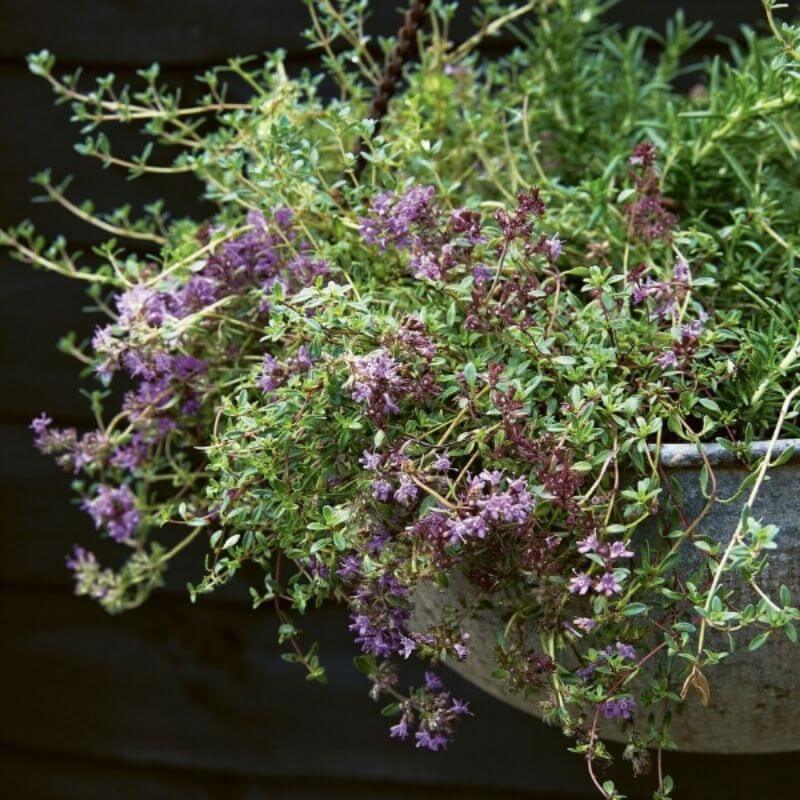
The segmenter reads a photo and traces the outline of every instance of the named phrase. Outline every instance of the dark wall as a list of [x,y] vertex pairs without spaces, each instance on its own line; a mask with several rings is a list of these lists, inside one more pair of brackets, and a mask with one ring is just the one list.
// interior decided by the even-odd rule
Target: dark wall
[[[68,329],[88,330],[81,318],[82,287],[12,263],[4,253],[0,257],[0,519],[0,605],[3,702],[0,714],[0,785],[4,798],[53,800],[235,798],[582,798],[591,796],[581,758],[567,753],[560,733],[506,707],[453,677],[453,689],[469,700],[476,715],[446,754],[423,753],[387,739],[386,724],[366,695],[366,680],[350,666],[354,652],[341,610],[324,609],[309,626],[309,634],[319,638],[331,678],[327,687],[306,684],[300,671],[278,659],[270,611],[251,612],[242,591],[236,588],[191,606],[185,597],[183,575],[196,574],[203,552],[185,552],[172,584],[142,609],[111,619],[90,602],[73,597],[62,559],[73,542],[93,539],[90,521],[70,503],[66,477],[32,449],[26,422],[45,408],[61,425],[90,423],[73,362],[55,352],[55,340]],[[82,160],[71,149],[76,135],[64,107],[55,109],[45,83],[27,75],[23,54],[46,47],[57,53],[64,68],[84,64],[88,73],[111,70],[132,78],[135,67],[161,61],[167,78],[190,89],[195,71],[231,56],[284,45],[294,65],[309,60],[298,32],[305,26],[305,8],[299,0],[68,0],[0,0],[0,227],[34,215],[47,235],[64,232],[79,246],[97,240],[53,206],[30,206],[27,176],[48,165],[59,175],[77,173],[75,195],[92,195],[102,209],[127,201],[137,205],[162,195],[177,213],[200,213],[192,180],[129,181]],[[686,798],[786,797],[793,756],[720,758],[674,755],[667,761]],[[716,20],[715,33],[735,36],[740,23],[758,18],[759,0],[686,0],[688,16]],[[644,22],[659,26],[678,4],[669,0],[624,0],[613,13],[622,23]],[[375,28],[388,32],[396,25],[395,2],[375,0]],[[135,149],[142,143],[130,135],[120,140]]]

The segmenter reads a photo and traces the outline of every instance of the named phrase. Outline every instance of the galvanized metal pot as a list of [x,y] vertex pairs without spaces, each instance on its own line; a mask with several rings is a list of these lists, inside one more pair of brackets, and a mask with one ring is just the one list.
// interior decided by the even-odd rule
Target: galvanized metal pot
[[[704,708],[694,695],[674,709],[670,732],[680,750],[715,753],[761,753],[800,750],[800,644],[794,645],[782,634],[772,636],[765,646],[754,652],[746,651],[746,640],[737,642],[737,651],[706,674],[711,686],[710,704]],[[785,465],[771,469],[754,506],[754,516],[780,527],[779,550],[773,551],[759,584],[769,594],[776,597],[782,583],[800,600],[800,440],[779,440],[773,451],[773,459],[792,445],[797,453]],[[493,633],[504,624],[497,612],[488,609],[479,619],[466,621],[465,628],[471,635],[471,655],[465,663],[451,665],[458,673],[491,694],[527,712],[537,714],[536,702],[507,695],[491,675],[496,668],[493,656]],[[661,464],[681,487],[684,511],[691,519],[706,505],[700,489],[701,455],[690,445],[665,445],[661,452]],[[437,620],[443,605],[457,605],[456,597],[475,591],[460,574],[454,574],[446,591],[428,585],[417,590],[414,626],[419,628]],[[718,497],[731,497],[748,473],[729,452],[715,444],[703,448],[717,479]],[[728,506],[717,502],[698,528],[703,534],[726,542],[736,527],[746,495]],[[694,548],[685,546],[682,565],[689,572],[699,556]],[[756,455],[766,452],[767,442],[757,442],[751,447]]]

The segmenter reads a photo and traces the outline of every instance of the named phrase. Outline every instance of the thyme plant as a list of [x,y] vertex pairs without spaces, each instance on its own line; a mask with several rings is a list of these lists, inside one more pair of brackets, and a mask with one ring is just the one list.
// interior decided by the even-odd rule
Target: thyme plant
[[[435,751],[445,746],[470,709],[444,689],[438,666],[471,657],[463,622],[491,604],[507,623],[497,634],[495,677],[509,690],[540,699],[544,715],[571,735],[602,797],[622,797],[598,772],[608,756],[599,723],[621,727],[636,771],[645,771],[648,748],[671,747],[667,709],[695,691],[706,701],[725,654],[708,632],[739,630],[733,644],[756,649],[774,635],[795,640],[798,611],[787,588],[770,598],[758,583],[779,531],[750,512],[782,435],[797,436],[800,176],[800,30],[777,21],[767,0],[769,35],[747,29],[728,57],[691,66],[695,89],[677,91],[689,50],[707,30],[674,17],[663,35],[637,28],[623,34],[603,23],[601,0],[483,1],[472,38],[454,44],[449,33],[456,3],[431,2],[418,53],[376,136],[365,114],[392,42],[369,39],[367,0],[313,0],[308,38],[321,55],[322,73],[289,76],[279,51],[260,61],[237,58],[201,76],[207,92],[191,107],[161,83],[157,65],[141,71],[138,87],[119,86],[111,75],[86,88],[77,75],[58,76],[50,53],[31,55],[29,68],[48,82],[82,128],[80,152],[132,175],[192,173],[217,211],[208,220],[171,219],[162,206],[104,213],[68,197],[66,186],[45,172],[35,178],[46,196],[112,236],[94,261],[39,236],[29,222],[0,232],[0,240],[21,260],[86,283],[94,308],[108,317],[89,342],[62,343],[100,382],[91,396],[97,430],[58,429],[45,414],[33,421],[36,445],[72,475],[80,501],[100,533],[118,542],[126,559],[112,568],[81,546],[68,559],[78,590],[114,613],[139,605],[160,585],[171,558],[192,544],[199,564],[192,600],[230,581],[247,561],[257,564],[264,578],[250,589],[254,608],[269,602],[279,617],[284,657],[324,681],[323,659],[299,632],[302,617],[329,599],[347,604],[362,670],[393,721],[389,735]],[[739,492],[749,497],[738,525],[721,538],[701,534],[700,519],[684,520],[658,456],[664,442],[713,443],[732,449],[752,473]],[[413,623],[416,587],[442,585],[462,574],[472,592],[431,627]],[[175,148],[170,165],[153,161],[151,144],[135,158],[117,153],[105,128],[114,122],[139,126],[155,145]],[[412,656],[431,664],[422,687],[402,687],[396,665]],[[517,40],[508,56],[485,58],[480,45],[503,30]],[[741,608],[731,587],[739,580],[753,587],[758,601]],[[708,509],[717,501],[709,462],[700,475]],[[683,572],[681,554],[694,548],[701,556],[693,575]],[[655,798],[672,795],[659,761]],[[249,101],[228,100],[230,82],[247,87]],[[107,408],[113,384],[125,389],[121,406]],[[750,442],[770,440],[763,459],[751,456]],[[336,99],[323,99],[321,80],[334,82]],[[656,520],[656,539],[639,533]]]

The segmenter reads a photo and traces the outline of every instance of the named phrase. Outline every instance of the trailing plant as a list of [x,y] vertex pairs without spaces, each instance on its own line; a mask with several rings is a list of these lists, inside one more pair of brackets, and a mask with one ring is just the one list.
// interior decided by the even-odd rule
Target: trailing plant
[[[622,796],[597,774],[609,755],[601,736],[603,724],[621,726],[635,771],[645,772],[649,747],[660,750],[656,798],[671,796],[672,781],[661,772],[660,749],[671,746],[668,709],[691,693],[713,693],[713,669],[739,641],[755,649],[774,635],[796,640],[797,609],[787,588],[771,598],[758,585],[779,531],[751,514],[754,500],[778,457],[777,438],[797,434],[799,135],[798,29],[777,22],[769,2],[770,36],[746,29],[729,56],[686,67],[687,54],[706,30],[675,17],[663,35],[638,28],[621,34],[601,21],[607,2],[580,0],[480,4],[475,36],[456,44],[449,33],[457,4],[433,1],[418,35],[419,55],[376,131],[367,111],[394,43],[367,36],[367,0],[311,2],[310,44],[322,53],[323,72],[289,77],[280,52],[258,61],[237,58],[201,76],[206,92],[190,107],[160,82],[157,65],[141,71],[139,88],[118,86],[110,75],[87,89],[77,75],[58,77],[49,52],[30,57],[30,69],[50,82],[84,132],[80,152],[136,175],[192,172],[218,210],[205,220],[171,219],[158,203],[135,219],[129,208],[106,214],[75,200],[46,171],[35,179],[46,196],[114,237],[91,256],[73,253],[64,241],[45,242],[28,222],[0,233],[0,241],[25,262],[87,283],[94,310],[108,317],[89,342],[63,342],[100,384],[91,396],[96,430],[58,429],[44,414],[32,423],[37,446],[73,475],[75,490],[97,529],[128,553],[120,567],[106,566],[81,546],[68,559],[78,590],[114,613],[139,605],[162,582],[169,562],[190,544],[203,572],[189,589],[192,601],[226,583],[251,561],[263,576],[250,590],[255,608],[269,602],[277,614],[286,657],[324,681],[323,660],[300,636],[301,617],[329,599],[345,603],[373,698],[385,700],[391,736],[434,750],[444,747],[470,709],[444,689],[437,666],[470,658],[464,622],[488,606],[500,610],[495,676],[512,692],[540,698],[544,715],[571,735],[603,797]],[[658,461],[664,442],[714,442],[735,452],[752,473],[739,492],[750,496],[738,525],[721,539],[701,534],[700,519],[683,519],[680,501]],[[442,587],[459,575],[473,592],[429,627],[414,621],[415,593],[421,585]],[[104,129],[111,122],[140,126],[151,142],[140,156],[119,156]],[[402,687],[397,664],[413,656],[431,665],[421,687]],[[480,45],[502,31],[516,39],[508,56],[485,58]],[[709,508],[716,502],[714,469],[707,461],[701,477]],[[687,549],[700,553],[694,575],[676,569]],[[733,589],[747,583],[760,599],[741,608]],[[757,438],[770,441],[762,458],[748,448]],[[687,74],[697,85],[686,94],[674,85]],[[709,632],[738,630],[727,646]],[[322,78],[334,80],[338,97],[327,99]],[[170,163],[155,158],[166,146],[178,151]],[[125,394],[107,411],[114,385]]]

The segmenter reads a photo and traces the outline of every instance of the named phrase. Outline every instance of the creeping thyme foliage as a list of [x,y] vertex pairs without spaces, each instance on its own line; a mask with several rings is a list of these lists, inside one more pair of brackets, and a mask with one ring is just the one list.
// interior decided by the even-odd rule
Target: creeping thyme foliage
[[[602,25],[599,0],[553,0],[514,5],[487,3],[475,36],[459,46],[447,38],[454,6],[435,2],[419,59],[375,139],[363,116],[380,66],[363,28],[367,2],[312,2],[310,37],[340,91],[340,99],[322,102],[314,75],[289,79],[278,53],[261,66],[237,58],[203,76],[209,93],[188,109],[158,83],[158,68],[142,71],[143,89],[115,87],[110,77],[85,90],[74,77],[57,78],[47,52],[29,62],[72,107],[88,136],[81,151],[134,173],[194,172],[219,213],[202,222],[170,221],[158,205],[140,221],[74,204],[46,173],[37,178],[48,197],[116,235],[153,245],[147,258],[108,242],[99,267],[83,263],[60,241],[45,243],[27,222],[0,236],[21,260],[89,283],[91,298],[108,319],[84,345],[64,344],[96,373],[98,430],[59,429],[44,414],[32,423],[36,445],[69,472],[95,527],[129,553],[122,567],[112,570],[81,546],[67,559],[78,589],[114,613],[139,604],[162,580],[168,561],[191,544],[203,565],[191,598],[213,591],[253,561],[264,579],[250,589],[254,606],[273,605],[288,658],[322,681],[325,669],[315,646],[304,645],[297,620],[324,600],[343,602],[373,699],[385,701],[391,736],[436,751],[446,746],[471,711],[443,686],[439,667],[471,658],[467,622],[491,606],[505,622],[497,632],[495,677],[510,692],[540,699],[543,714],[573,737],[602,796],[620,796],[596,775],[608,754],[600,738],[605,725],[618,725],[630,742],[625,756],[644,773],[648,747],[670,747],[667,707],[693,690],[707,694],[710,668],[726,654],[706,641],[707,629],[748,628],[757,647],[779,630],[794,641],[797,612],[787,591],[740,610],[725,587],[736,578],[755,584],[778,530],[745,514],[725,548],[700,536],[658,466],[662,443],[721,441],[746,461],[750,441],[798,432],[795,403],[798,359],[798,68],[797,31],[774,20],[771,38],[748,32],[727,63],[716,60],[697,70],[698,87],[685,95],[672,88],[685,52],[702,33],[674,19],[653,64],[643,54],[656,35],[636,28],[623,36]],[[111,120],[138,124],[157,142],[179,148],[172,168],[118,156],[100,127]],[[421,623],[415,612],[417,591],[457,580],[470,588],[434,622]],[[509,25],[520,41],[510,56],[487,61],[478,54],[483,38]],[[420,686],[404,687],[397,666],[412,656],[430,665]],[[675,569],[680,552],[698,549],[704,558],[692,576]],[[126,388],[120,408],[103,412],[104,387],[118,382]],[[252,100],[228,102],[225,80],[245,82]],[[754,498],[772,456],[749,462]],[[668,797],[672,781],[659,773],[655,797]],[[358,175],[353,147],[360,140],[367,167]]]

